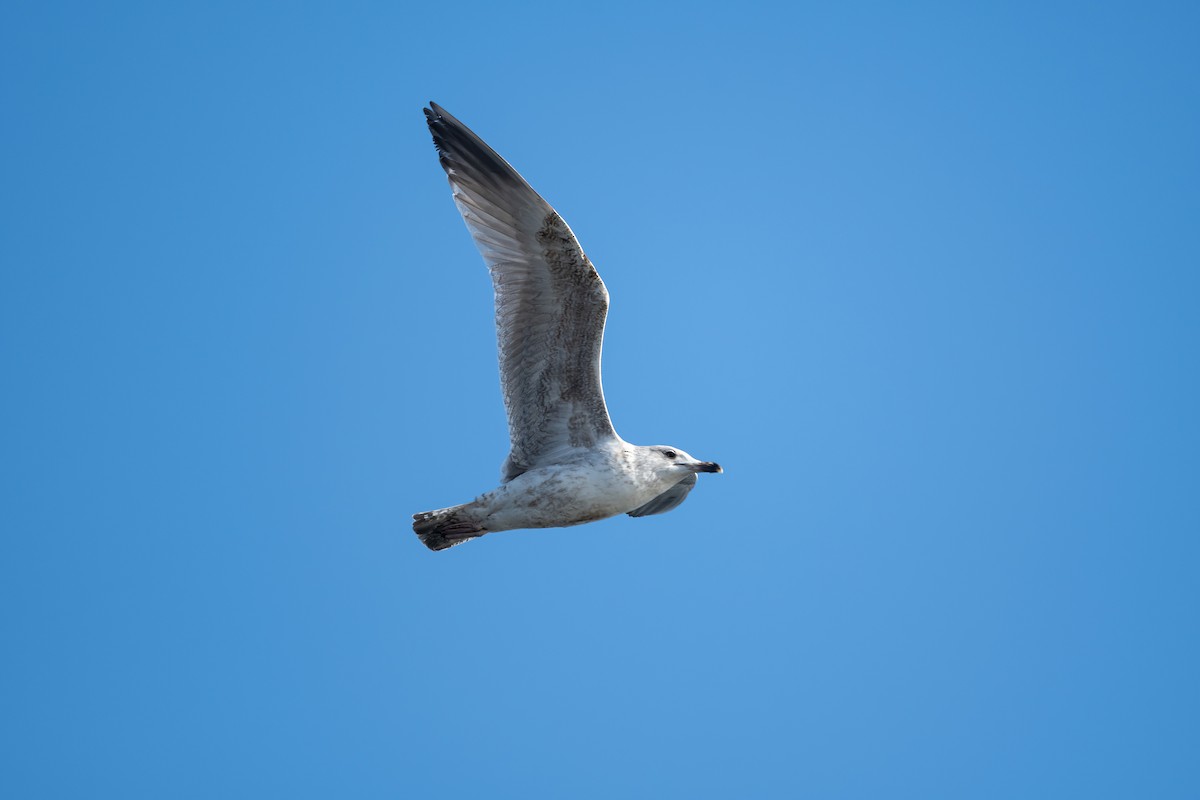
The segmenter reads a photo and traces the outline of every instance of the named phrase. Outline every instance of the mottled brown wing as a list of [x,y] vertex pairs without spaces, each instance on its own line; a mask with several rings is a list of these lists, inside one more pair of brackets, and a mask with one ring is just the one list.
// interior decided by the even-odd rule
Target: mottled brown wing
[[600,369],[602,339],[608,304],[608,291],[565,222],[508,163],[463,124],[433,102],[424,112],[458,208],[493,278],[501,384],[508,421],[512,449],[501,471],[504,482],[531,468],[568,459],[573,449],[593,447],[601,438],[616,436],[603,397]]

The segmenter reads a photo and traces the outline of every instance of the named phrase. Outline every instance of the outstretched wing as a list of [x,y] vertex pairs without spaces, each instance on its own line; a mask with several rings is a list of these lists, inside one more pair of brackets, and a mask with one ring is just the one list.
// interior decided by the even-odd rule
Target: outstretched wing
[[674,486],[647,503],[627,513],[632,517],[640,517],[665,513],[675,508],[685,500],[688,494],[697,483],[697,475],[693,473],[684,478]]
[[568,457],[572,448],[591,448],[598,440],[615,435],[603,398],[600,370],[601,345],[608,304],[608,291],[565,222],[504,159],[459,121],[433,102],[424,112],[458,208],[491,273],[494,286],[501,385],[507,414],[512,449],[502,471],[505,482],[528,469]]

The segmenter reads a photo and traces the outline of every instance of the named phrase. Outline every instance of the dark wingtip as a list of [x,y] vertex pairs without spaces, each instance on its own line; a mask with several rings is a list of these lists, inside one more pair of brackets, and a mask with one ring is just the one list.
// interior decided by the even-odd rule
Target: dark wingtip
[[465,125],[431,100],[428,108],[424,109],[425,117],[442,165],[448,174],[453,172],[458,183],[472,183],[477,186],[487,185],[493,190],[507,190],[515,186],[534,191],[506,161]]

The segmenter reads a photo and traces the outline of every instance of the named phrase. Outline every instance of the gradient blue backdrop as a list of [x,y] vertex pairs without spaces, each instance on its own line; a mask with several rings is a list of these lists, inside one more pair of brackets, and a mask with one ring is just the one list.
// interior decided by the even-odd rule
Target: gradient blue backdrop
[[[623,4],[501,3],[8,3],[0,13],[3,452],[1,795],[12,798],[437,797],[1192,798],[1200,796],[1198,346],[1200,342],[1200,16],[1194,3]],[[495,371],[490,280],[452,204],[419,109],[432,98],[463,119],[511,161],[571,223],[613,293],[604,382],[618,431],[634,443],[671,443],[726,466],[669,516],[491,537],[442,554],[428,553],[408,530],[410,513],[466,500],[493,486],[507,443]]]

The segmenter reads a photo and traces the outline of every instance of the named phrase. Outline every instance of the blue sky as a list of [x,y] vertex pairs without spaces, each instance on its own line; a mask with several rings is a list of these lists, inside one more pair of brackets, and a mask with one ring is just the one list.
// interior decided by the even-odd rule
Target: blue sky
[[[1200,277],[1200,13],[1186,3],[619,4],[426,4],[6,4],[0,16],[3,403],[1,794],[7,797],[457,797],[1182,798],[1200,795],[1198,354]],[[569,221],[612,292],[604,382],[617,431],[633,443],[670,443],[725,466],[670,515],[500,536],[430,554],[408,530],[412,512],[465,501],[494,485],[507,443],[497,381],[488,276],[450,199],[419,109],[435,99],[506,156]]]

